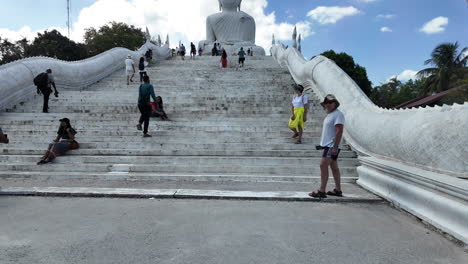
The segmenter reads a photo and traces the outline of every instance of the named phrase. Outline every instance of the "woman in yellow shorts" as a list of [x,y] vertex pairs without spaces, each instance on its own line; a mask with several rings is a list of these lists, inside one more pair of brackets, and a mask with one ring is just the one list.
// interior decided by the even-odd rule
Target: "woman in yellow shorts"
[[302,144],[302,140],[304,125],[307,120],[308,104],[308,97],[303,94],[304,87],[300,85],[295,85],[294,88],[296,94],[293,98],[291,108],[291,117],[289,123],[289,127],[294,133],[293,138],[297,138],[296,144]]

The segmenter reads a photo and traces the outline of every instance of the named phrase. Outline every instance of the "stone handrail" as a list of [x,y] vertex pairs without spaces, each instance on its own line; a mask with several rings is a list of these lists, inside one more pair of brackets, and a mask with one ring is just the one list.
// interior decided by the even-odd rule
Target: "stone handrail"
[[296,82],[303,85],[307,89],[311,89],[322,100],[328,94],[336,95],[341,104],[340,108],[345,114],[346,119],[345,132],[345,138],[354,150],[362,154],[378,158],[397,161],[423,169],[455,176],[466,175],[468,171],[468,102],[463,105],[443,106],[397,110],[384,109],[373,104],[352,79],[338,66],[331,60],[323,56],[318,56],[307,62],[295,48],[288,48],[281,44],[275,44],[271,50],[271,54],[282,67],[287,67]]
[[84,88],[99,81],[120,69],[123,69],[125,59],[130,54],[136,62],[148,49],[153,49],[153,58],[160,60],[168,58],[173,54],[167,45],[161,47],[155,45],[148,41],[141,48],[136,51],[132,51],[124,48],[114,48],[98,55],[84,60],[69,62],[46,57],[33,57],[19,60],[0,66],[0,111],[10,108],[29,99],[37,92],[33,82],[34,77],[48,69],[52,69],[57,85],[59,89],[79,89]]

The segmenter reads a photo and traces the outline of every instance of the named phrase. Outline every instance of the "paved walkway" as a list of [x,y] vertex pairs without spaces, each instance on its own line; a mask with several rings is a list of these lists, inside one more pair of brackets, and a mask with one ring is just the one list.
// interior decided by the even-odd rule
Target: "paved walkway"
[[434,263],[453,264],[468,263],[468,253],[442,236],[426,228],[417,221],[382,203],[356,204],[241,201],[101,199],[74,198],[0,197],[0,264],[29,264],[98,263],[102,264],[137,263],[179,264],[260,263],[318,263],[375,264],[396,263],[429,264]]

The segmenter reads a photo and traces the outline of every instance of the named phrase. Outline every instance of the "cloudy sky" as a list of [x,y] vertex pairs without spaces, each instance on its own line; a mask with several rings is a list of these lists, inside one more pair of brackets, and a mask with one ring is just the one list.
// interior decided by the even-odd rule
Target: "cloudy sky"
[[[424,67],[423,63],[429,56],[433,48],[439,43],[459,41],[462,46],[468,46],[468,4],[466,0],[243,0],[242,9],[255,17],[257,24],[257,44],[269,49],[273,32],[284,44],[289,44],[293,27],[297,25],[303,36],[303,52],[305,57],[311,57],[329,49],[346,52],[353,56],[357,62],[367,68],[370,79],[376,85],[395,75],[404,80],[413,77],[414,73]],[[205,17],[218,11],[218,0],[72,0],[72,29],[71,38],[81,42],[85,27],[98,27],[110,21],[125,22],[140,27],[148,26],[152,35],[170,36],[171,44],[175,44],[180,40],[197,42],[205,38]],[[40,0],[41,4],[36,0],[2,0],[2,7],[0,11],[0,36],[14,40],[23,37],[33,39],[37,32],[53,28],[58,29],[66,35],[66,0]]]

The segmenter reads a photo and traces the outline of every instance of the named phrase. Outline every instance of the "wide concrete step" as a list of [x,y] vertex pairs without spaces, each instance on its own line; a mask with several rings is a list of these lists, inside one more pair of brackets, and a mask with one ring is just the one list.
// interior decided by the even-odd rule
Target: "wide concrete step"
[[[254,183],[258,182],[263,183],[302,183],[315,184],[320,182],[320,176],[314,175],[298,175],[294,174],[280,175],[274,175],[263,173],[250,174],[234,173],[188,173],[172,172],[168,173],[158,172],[92,172],[86,173],[70,171],[71,172],[49,171],[33,171],[29,172],[23,171],[0,171],[0,183],[4,184],[8,181],[14,181],[18,182],[27,180],[36,182],[35,186],[45,182],[68,181],[72,181],[82,184],[91,181],[116,181],[139,182],[145,185],[147,182],[168,183],[195,183],[200,182],[217,184],[218,183],[228,183],[235,182]],[[342,177],[342,183],[355,183],[357,179],[357,175],[346,175]]]
[[[153,118],[150,120],[157,122],[158,126],[163,127],[195,127],[199,128],[210,127],[246,127],[269,128],[284,128],[288,124],[289,119],[285,118],[281,120],[270,121],[260,117],[258,120],[214,120],[216,121],[200,119],[196,122],[190,121],[183,121],[179,120],[168,122],[162,122],[157,118]],[[118,127],[124,129],[128,127],[134,128],[139,116],[135,114],[134,119],[122,120],[107,120],[103,121],[97,120],[77,119],[72,121],[73,127],[76,129],[81,129],[97,127]],[[26,120],[8,121],[4,120],[0,121],[0,125],[7,125],[18,130],[24,130],[40,128],[52,128],[57,129],[59,124],[57,120]],[[306,125],[315,126],[321,126],[323,120],[313,116],[310,116],[307,121]]]
[[[353,191],[343,197],[334,197],[330,196],[324,199],[312,198],[308,196],[308,191],[269,191],[247,190],[234,191],[219,189],[188,189],[184,188],[170,189],[120,188],[75,187],[8,187],[0,190],[0,195],[5,196],[39,196],[62,197],[101,197],[124,198],[164,199],[202,199],[235,200],[252,200],[256,201],[260,200],[275,201],[329,202],[338,203],[373,203],[383,201],[378,197],[366,192],[352,185],[347,188]],[[244,186],[238,186],[239,189]]]
[[[96,155],[131,156],[238,156],[261,157],[322,157],[322,151],[310,150],[226,150],[200,150],[188,149],[178,150],[156,149],[124,149],[81,149],[68,152],[67,155],[76,155],[80,156],[85,155],[98,156]],[[43,155],[46,149],[28,148],[6,148],[4,149],[0,149],[0,153],[6,155]],[[339,154],[341,158],[356,158],[357,156],[355,152],[351,151],[343,151]]]
[[[266,138],[253,135],[250,137],[240,137],[236,136],[222,137],[214,137],[210,134],[197,134],[197,136],[184,137],[183,135],[176,137],[173,135],[163,136],[159,135],[152,138],[133,137],[119,136],[110,137],[104,136],[96,136],[91,138],[87,138],[85,143],[81,143],[82,147],[87,143],[96,143],[115,142],[126,143],[130,141],[133,143],[158,144],[172,143],[185,144],[191,144],[195,143],[206,144],[233,143],[243,143],[282,144],[286,143],[291,144],[296,141],[290,137],[278,138],[280,137]],[[17,146],[17,144],[21,144],[30,141],[31,137],[28,135],[21,135],[15,134],[10,140],[9,146]],[[303,141],[303,145],[312,145],[307,147],[312,149],[320,142],[320,137],[309,137],[306,133]],[[51,143],[52,137],[36,137],[33,143],[47,144]]]
[[[124,143],[105,142],[101,143],[85,143],[80,143],[81,149],[115,149],[123,146],[127,149],[131,150],[136,149],[155,149],[178,150],[190,149],[195,150],[223,150],[228,151],[251,150],[277,150],[279,151],[284,150],[288,151],[293,150],[316,151],[314,145],[308,145],[302,144],[298,145],[290,143],[280,144],[258,143],[218,143],[212,144],[196,142],[190,144],[178,143],[134,143],[130,142]],[[24,142],[20,143],[12,144],[11,147],[22,148],[36,148],[38,149],[45,148],[50,144],[46,143],[35,143]]]
[[[285,114],[275,113],[262,114],[236,115],[230,115],[229,113],[217,112],[209,112],[202,115],[198,115],[195,120],[193,115],[188,115],[185,113],[177,115],[173,115],[172,113],[168,113],[172,116],[176,116],[177,120],[175,121],[187,121],[194,122],[194,120],[199,121],[212,121],[247,122],[263,120],[273,122],[288,120],[290,113]],[[109,112],[99,113],[93,112],[91,113],[66,113],[68,118],[73,122],[75,120],[93,120],[100,121],[98,120],[107,121],[112,120],[117,121],[138,119],[141,113],[133,113],[129,112],[121,113],[115,113]],[[59,119],[63,118],[64,113],[50,113],[46,114],[42,113],[32,113],[34,112],[24,113],[10,112],[8,113],[0,113],[0,120],[5,121],[30,121],[43,120],[56,122],[58,124]],[[314,113],[310,116],[322,117],[326,117],[322,111],[321,113]]]
[[[236,136],[238,137],[243,136],[247,137],[252,136],[261,136],[266,138],[277,137],[281,138],[291,136],[293,132],[285,131],[264,131],[252,129],[247,131],[233,131],[228,129],[220,130],[211,129],[211,131],[200,131],[189,135],[190,129],[179,129],[175,130],[158,128],[155,124],[150,124],[149,131],[154,137],[163,136],[183,137],[185,132],[186,137],[195,138],[193,137],[210,135],[214,137],[223,137]],[[98,136],[107,136],[112,137],[116,136],[135,137],[141,137],[142,133],[143,132],[135,130],[118,131],[118,130],[107,131],[103,130],[93,130],[79,131],[76,136],[78,141],[82,141],[83,138]],[[26,136],[26,135],[46,137],[52,139],[56,137],[56,131],[31,131],[20,131],[8,132],[13,140],[14,135],[21,135]],[[320,134],[319,130],[310,130],[306,128],[306,132],[305,136],[314,137],[318,137]]]
[[[320,169],[317,165],[311,166],[305,165],[293,167],[281,166],[246,166],[239,164],[201,165],[171,164],[113,164],[81,163],[77,162],[75,163],[58,163],[43,165],[41,166],[29,163],[8,163],[0,165],[0,170],[5,171],[48,171],[52,170],[58,172],[67,172],[71,171],[87,173],[90,172],[145,172],[168,173],[172,172],[189,173],[246,173],[248,174],[263,173],[274,175],[291,173],[299,175],[308,175],[312,174],[319,175]],[[356,176],[356,167],[343,167],[339,169],[344,176]]]
[[[320,157],[310,158],[306,158],[296,157],[292,158],[286,157],[233,157],[193,156],[107,156],[63,156],[53,162],[58,164],[75,163],[81,163],[86,164],[90,163],[97,164],[149,164],[172,165],[192,165],[196,166],[203,165],[215,165],[222,166],[226,165],[249,166],[277,166],[284,167],[309,166],[319,166],[321,159]],[[14,163],[34,163],[38,161],[41,156],[25,155],[0,155],[0,165]],[[339,164],[345,167],[359,165],[358,159],[353,158],[340,159]]]

